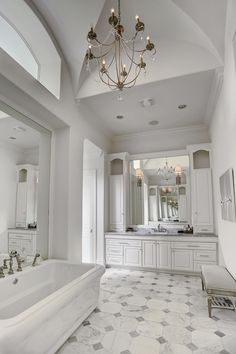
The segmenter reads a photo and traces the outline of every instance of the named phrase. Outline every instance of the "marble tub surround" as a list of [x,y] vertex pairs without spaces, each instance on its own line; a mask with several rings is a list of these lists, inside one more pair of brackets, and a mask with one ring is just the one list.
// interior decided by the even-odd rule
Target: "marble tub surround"
[[78,328],[56,354],[90,354],[94,353],[101,354],[236,354],[236,315],[233,311],[219,310],[213,310],[213,319],[208,319],[206,294],[202,292],[200,278],[186,275],[118,269],[108,269],[102,279],[99,305],[95,311],[84,321],[82,326]]

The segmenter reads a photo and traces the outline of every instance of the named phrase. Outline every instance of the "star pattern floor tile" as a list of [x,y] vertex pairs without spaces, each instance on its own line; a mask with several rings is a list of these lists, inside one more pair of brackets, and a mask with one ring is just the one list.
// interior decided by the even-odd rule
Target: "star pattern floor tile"
[[206,294],[201,290],[201,282],[199,277],[133,270],[117,269],[107,269],[102,279],[99,304],[95,310],[72,335],[55,354],[153,354],[236,354],[236,313],[232,311],[213,309],[213,319],[208,318]]

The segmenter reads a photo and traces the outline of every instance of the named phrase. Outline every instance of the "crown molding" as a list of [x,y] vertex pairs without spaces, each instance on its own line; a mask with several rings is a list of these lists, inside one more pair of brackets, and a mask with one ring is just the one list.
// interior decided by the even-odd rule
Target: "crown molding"
[[205,123],[209,126],[212,118],[214,114],[217,103],[219,98],[223,83],[224,75],[224,67],[219,67],[215,69],[214,77],[212,82],[210,92],[207,106],[206,111],[205,119]]
[[133,133],[121,135],[116,135],[111,138],[112,142],[117,142],[130,140],[140,138],[157,137],[163,135],[174,135],[180,133],[185,133],[201,131],[206,129],[207,128],[206,124],[200,124],[198,125],[188,126],[173,128],[163,129],[159,129],[137,133]]

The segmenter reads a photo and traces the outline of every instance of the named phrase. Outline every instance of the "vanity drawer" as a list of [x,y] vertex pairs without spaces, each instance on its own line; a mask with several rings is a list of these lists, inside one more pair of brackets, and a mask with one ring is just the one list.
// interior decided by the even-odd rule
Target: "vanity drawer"
[[141,247],[142,241],[140,240],[128,240],[124,239],[120,240],[113,239],[111,240],[106,240],[106,245],[109,246],[107,245],[118,246],[126,246],[137,247]]
[[206,242],[207,243],[195,242],[172,242],[171,247],[175,249],[188,249],[211,250],[216,250],[216,243],[212,243]]
[[110,255],[106,255],[106,264],[122,265],[123,263],[123,261],[122,256]]
[[216,252],[214,251],[194,251],[194,260],[201,261],[205,261],[216,262]]
[[121,245],[108,245],[110,244],[106,245],[106,254],[115,255],[122,255],[123,253],[123,249]]
[[211,225],[206,225],[202,226],[196,225],[194,229],[195,233],[213,233],[213,226]]
[[9,241],[15,239],[21,239],[28,240],[32,240],[33,236],[30,234],[26,234],[22,233],[22,234],[13,233],[9,233]]

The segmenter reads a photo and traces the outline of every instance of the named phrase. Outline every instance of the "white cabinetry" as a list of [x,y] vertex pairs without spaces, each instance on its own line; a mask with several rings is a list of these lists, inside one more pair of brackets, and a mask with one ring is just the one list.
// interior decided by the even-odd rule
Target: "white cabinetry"
[[193,260],[193,253],[191,250],[179,249],[172,249],[172,269],[177,270],[189,271],[193,271],[194,267]]
[[138,267],[139,265],[141,268],[142,264],[142,256],[141,248],[135,247],[124,246],[124,265],[127,266],[134,266]]
[[158,241],[157,244],[157,268],[162,269],[171,269],[171,246],[170,242]]
[[110,230],[117,231],[125,231],[129,216],[128,199],[129,201],[128,194],[128,153],[121,153],[119,154],[112,154],[108,155],[108,163],[109,169],[108,173],[109,177],[109,222]]
[[143,262],[143,267],[148,268],[156,268],[157,263],[157,259],[156,255],[157,255],[156,249],[157,251],[157,246],[155,241],[144,241],[142,242],[143,256],[142,258]]
[[16,227],[27,228],[29,223],[33,223],[37,221],[37,189],[38,167],[31,165],[17,165],[17,187],[16,210]]
[[195,228],[195,232],[213,232],[213,221],[212,198],[212,184],[211,169],[198,169],[193,171],[193,182],[192,180],[193,188],[193,221]]
[[109,193],[110,197],[110,226],[111,230],[123,230],[124,224],[124,186],[123,175],[113,175],[111,176],[110,177],[110,189]]
[[13,250],[17,251],[20,255],[24,257],[28,255],[35,255],[36,251],[37,231],[35,230],[23,230],[13,229],[8,232],[8,249],[9,253]]
[[126,239],[124,234],[119,236],[106,235],[106,265],[115,265],[154,269],[181,272],[200,272],[201,265],[206,264],[217,264],[217,239],[215,238],[211,242],[211,237],[207,237],[204,242],[203,237],[199,238],[195,237],[182,238],[178,237],[173,237],[174,241],[170,240],[171,236],[167,236],[168,240],[163,240],[163,237],[160,238],[153,236],[146,240],[145,237],[139,236],[132,236],[132,240],[128,237]]
[[191,176],[192,204],[192,221],[195,233],[213,233],[214,229],[213,212],[212,180],[211,171],[211,148],[210,144],[200,144],[196,145],[187,146],[190,154]]

